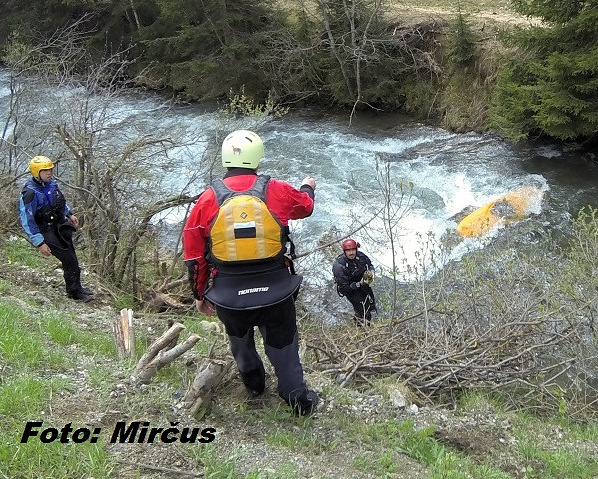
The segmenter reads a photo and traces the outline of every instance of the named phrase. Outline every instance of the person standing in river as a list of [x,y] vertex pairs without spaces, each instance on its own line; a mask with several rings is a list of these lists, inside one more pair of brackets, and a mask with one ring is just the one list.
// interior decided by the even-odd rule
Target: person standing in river
[[240,130],[227,135],[222,144],[222,164],[227,170],[224,178],[214,180],[210,188],[201,194],[184,227],[183,240],[185,257],[191,288],[199,311],[210,316],[212,303],[229,337],[231,351],[244,385],[255,396],[262,394],[265,389],[265,369],[254,342],[254,328],[258,327],[263,338],[265,353],[274,367],[278,382],[278,394],[299,416],[313,413],[319,401],[317,394],[306,386],[300,358],[295,305],[295,298],[303,278],[295,274],[286,252],[289,239],[288,220],[309,217],[313,212],[316,183],[312,177],[306,177],[298,190],[287,183],[256,173],[264,152],[264,146],[260,137],[252,131]]
[[93,300],[93,292],[81,285],[81,272],[73,243],[72,236],[78,225],[78,220],[67,204],[65,198],[53,177],[54,164],[52,160],[45,156],[34,156],[29,163],[29,169],[32,175],[23,188],[20,195],[19,206],[20,222],[31,243],[45,256],[54,255],[62,264],[67,296],[77,301],[87,302]]
[[366,325],[370,324],[373,312],[377,312],[374,294],[370,285],[373,281],[375,276],[374,272],[374,268],[370,259],[366,254],[358,250],[360,244],[354,240],[349,238],[342,242],[342,247],[343,253],[338,256],[333,265],[332,270],[337,289],[338,294],[347,298],[353,307],[354,311],[354,319],[357,325]]

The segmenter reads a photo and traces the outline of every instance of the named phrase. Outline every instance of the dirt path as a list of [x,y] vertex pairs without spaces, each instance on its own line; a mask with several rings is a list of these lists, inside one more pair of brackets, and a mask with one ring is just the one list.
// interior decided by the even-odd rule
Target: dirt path
[[[504,6],[496,6],[484,4],[480,5],[482,6],[469,9],[466,7],[462,9],[462,13],[468,18],[472,19],[477,24],[481,24],[483,29],[486,25],[491,26],[500,26],[505,27],[517,25],[525,25],[530,23],[529,19],[511,11]],[[422,21],[432,19],[439,19],[450,20],[456,16],[458,12],[454,6],[422,6],[421,2],[414,2],[412,5],[408,2],[398,2],[390,8],[390,16],[396,16],[398,20],[411,21]]]

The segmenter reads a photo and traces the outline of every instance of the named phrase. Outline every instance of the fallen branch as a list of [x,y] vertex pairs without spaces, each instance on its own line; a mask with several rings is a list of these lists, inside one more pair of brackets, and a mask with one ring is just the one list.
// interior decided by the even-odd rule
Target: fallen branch
[[575,329],[564,325],[556,333],[550,315],[534,315],[527,320],[504,318],[502,322],[490,328],[479,328],[474,324],[462,323],[459,329],[451,331],[445,315],[434,321],[424,322],[415,318],[410,321],[408,328],[395,328],[391,325],[375,324],[367,328],[322,329],[317,331],[317,340],[306,341],[307,347],[313,356],[311,367],[336,378],[341,386],[386,375],[398,378],[424,401],[432,402],[442,394],[446,397],[469,388],[487,388],[509,392],[515,384],[526,384],[530,393],[522,399],[548,396],[574,361],[569,355],[556,363],[542,361],[559,345],[575,341]]
[[135,467],[161,472],[178,475],[184,475],[192,477],[204,477],[204,473],[198,473],[185,471],[178,469],[169,468],[160,466],[156,466],[144,464],[126,460],[118,459],[115,461],[120,464],[127,465]]
[[201,409],[207,409],[211,400],[214,391],[230,368],[232,363],[231,359],[223,360],[215,360],[211,359],[203,362],[198,366],[198,372],[194,381],[184,397],[184,400],[189,411],[192,416],[196,416]]
[[188,305],[184,304],[172,295],[159,291],[151,289],[148,289],[144,295],[145,308],[150,311],[158,311],[160,312],[173,309],[176,310],[188,309]]
[[147,384],[160,368],[173,361],[178,357],[193,347],[201,338],[197,335],[192,335],[182,343],[173,347],[178,340],[181,331],[187,328],[180,323],[175,322],[164,334],[148,347],[148,349],[139,361],[132,374],[131,381],[138,384]]

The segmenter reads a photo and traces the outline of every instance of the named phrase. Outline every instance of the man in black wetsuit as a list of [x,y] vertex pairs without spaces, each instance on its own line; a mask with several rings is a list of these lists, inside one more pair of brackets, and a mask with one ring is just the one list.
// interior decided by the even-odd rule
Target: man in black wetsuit
[[372,318],[371,313],[377,311],[374,294],[370,286],[374,278],[374,268],[369,257],[362,252],[358,251],[359,243],[352,239],[345,239],[342,244],[343,253],[337,257],[333,265],[333,274],[339,295],[344,296],[349,300],[354,309],[354,320],[359,325],[368,325]]

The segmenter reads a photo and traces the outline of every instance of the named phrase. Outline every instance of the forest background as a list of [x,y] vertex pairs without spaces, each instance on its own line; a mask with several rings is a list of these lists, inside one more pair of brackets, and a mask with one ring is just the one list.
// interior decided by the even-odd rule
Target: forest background
[[[247,2],[220,0],[112,0],[95,1],[31,0],[25,10],[17,0],[6,0],[0,8],[0,45],[19,49],[55,38],[56,32],[76,22],[78,33],[86,35],[86,46],[91,59],[117,55],[128,65],[121,72],[136,85],[174,93],[181,100],[199,101],[228,98],[241,92],[259,102],[268,98],[278,104],[297,107],[314,105],[351,110],[367,108],[405,112],[455,131],[496,129],[510,139],[544,135],[561,140],[594,141],[597,129],[598,9],[595,1],[521,0],[490,2],[447,1],[419,2],[380,0],[302,0],[295,2],[279,0],[254,0]],[[90,58],[77,58],[71,68],[82,72],[89,67]]]

